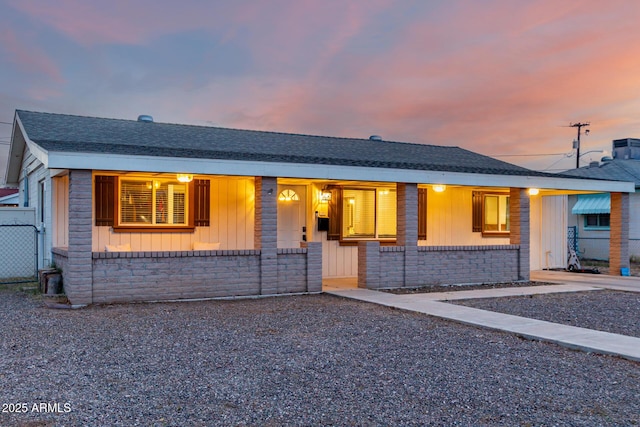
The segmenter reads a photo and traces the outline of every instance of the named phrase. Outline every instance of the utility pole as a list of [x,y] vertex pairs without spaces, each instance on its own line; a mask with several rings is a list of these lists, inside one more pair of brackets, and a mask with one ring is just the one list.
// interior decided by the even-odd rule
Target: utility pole
[[[569,127],[573,127],[577,128],[577,140],[574,141],[574,148],[577,150],[576,155],[576,168],[579,168],[580,151],[580,147],[581,131],[582,127],[586,127],[591,126],[589,122],[582,123],[578,122],[579,123],[570,123]],[[589,129],[585,129],[585,135],[589,134]]]

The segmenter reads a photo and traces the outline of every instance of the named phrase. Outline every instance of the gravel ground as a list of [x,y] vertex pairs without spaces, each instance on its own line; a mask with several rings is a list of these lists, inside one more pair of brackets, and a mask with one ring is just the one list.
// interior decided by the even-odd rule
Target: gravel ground
[[[4,409],[25,408],[25,413],[0,413],[0,426],[182,426],[253,425],[257,426],[312,425],[583,426],[640,425],[640,364],[622,359],[573,351],[551,344],[524,340],[509,334],[471,327],[414,313],[324,295],[224,301],[96,306],[80,310],[54,310],[44,308],[39,297],[6,290],[0,292],[0,401]],[[34,412],[42,401],[62,413]]]
[[532,281],[524,281],[522,282],[489,283],[473,285],[467,284],[459,285],[455,284],[449,285],[432,285],[410,288],[381,289],[380,291],[399,295],[423,293],[435,293],[474,290],[479,290],[494,289],[518,287],[545,286],[560,285],[561,283],[542,282]]
[[603,290],[599,291],[537,295],[521,297],[508,297],[468,300],[450,301],[451,303],[546,321],[636,337],[640,337],[640,293]]

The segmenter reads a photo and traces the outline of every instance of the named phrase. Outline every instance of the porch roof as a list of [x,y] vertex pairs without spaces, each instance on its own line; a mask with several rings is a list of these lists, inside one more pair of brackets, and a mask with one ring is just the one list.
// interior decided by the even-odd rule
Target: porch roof
[[[595,181],[535,171],[456,147],[350,138],[343,138],[174,124],[44,113],[18,110],[16,114],[16,125],[30,149],[38,152],[39,158],[50,169],[72,169],[134,170],[138,171],[237,174],[335,179],[380,180],[392,182],[409,182],[499,186],[510,186],[610,191],[631,191],[627,187],[604,181],[594,187],[587,183]],[[7,182],[17,182],[16,167],[8,169]],[[13,142],[21,141],[14,133]],[[17,153],[12,152],[11,162]],[[15,176],[8,177],[12,170]]]

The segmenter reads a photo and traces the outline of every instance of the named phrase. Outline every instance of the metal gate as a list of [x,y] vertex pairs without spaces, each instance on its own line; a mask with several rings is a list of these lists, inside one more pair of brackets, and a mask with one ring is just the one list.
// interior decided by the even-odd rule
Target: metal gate
[[38,267],[38,230],[34,225],[26,224],[18,224],[4,225],[0,224],[0,283],[16,283],[37,281]]

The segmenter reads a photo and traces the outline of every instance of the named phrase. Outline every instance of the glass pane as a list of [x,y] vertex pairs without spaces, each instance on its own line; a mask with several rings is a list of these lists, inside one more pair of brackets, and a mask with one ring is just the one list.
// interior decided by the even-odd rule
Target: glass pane
[[509,196],[499,196],[499,211],[500,227],[500,231],[506,232],[510,230],[509,219]]
[[151,224],[152,220],[152,191],[153,185],[152,181],[128,181],[122,180],[120,194],[120,224]]
[[392,238],[396,237],[397,232],[396,228],[397,198],[396,190],[387,189],[378,190],[378,201],[377,205],[378,215],[377,219],[378,225],[378,238]]
[[155,201],[156,215],[155,213],[156,220],[155,224],[165,224],[169,223],[168,218],[168,184],[157,181],[154,183],[155,191]]
[[169,217],[172,224],[186,224],[186,185],[182,184],[168,184],[169,198],[169,204],[170,208]]
[[602,227],[609,227],[610,225],[610,214],[601,214],[599,220],[599,225]]
[[345,189],[343,192],[343,226],[342,235],[346,238],[371,238],[375,237],[375,190],[363,190]]
[[499,210],[498,206],[499,200],[498,196],[491,196],[487,195],[484,199],[484,231],[498,231],[499,215]]
[[598,216],[594,214],[589,214],[591,215],[586,215],[586,220],[585,222],[587,227],[594,227],[598,226]]

